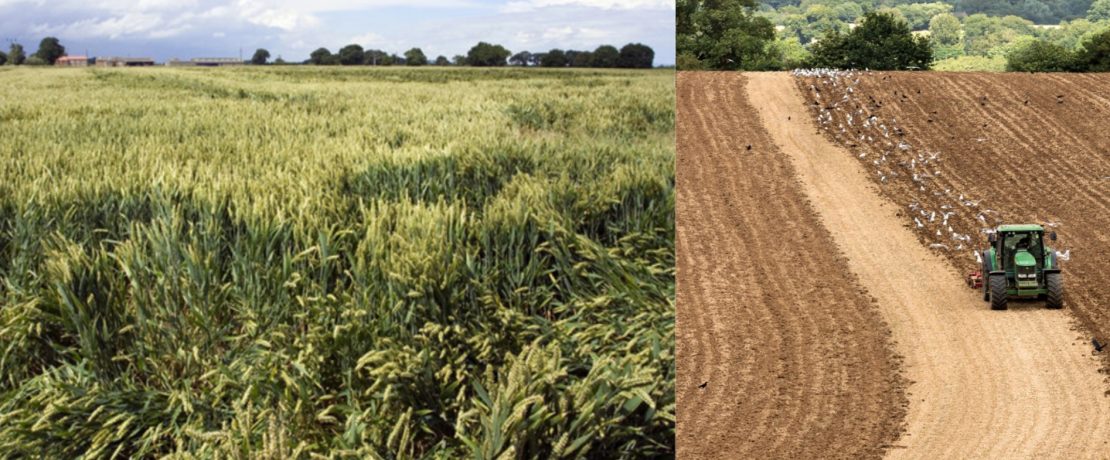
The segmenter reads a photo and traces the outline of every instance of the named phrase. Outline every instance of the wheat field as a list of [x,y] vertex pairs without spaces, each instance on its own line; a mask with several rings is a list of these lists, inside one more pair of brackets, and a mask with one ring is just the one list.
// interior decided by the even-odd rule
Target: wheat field
[[0,69],[0,453],[1,457],[98,458],[503,458],[649,457],[674,454],[674,72],[668,71],[248,67],[229,69]]

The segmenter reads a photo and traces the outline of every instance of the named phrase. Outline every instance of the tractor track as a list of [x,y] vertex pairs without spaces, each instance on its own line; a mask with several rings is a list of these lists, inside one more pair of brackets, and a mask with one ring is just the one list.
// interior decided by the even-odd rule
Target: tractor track
[[677,333],[677,449],[679,458],[877,458],[897,439],[907,404],[889,331],[875,305],[851,273],[843,268],[847,263],[806,198],[790,162],[763,127],[745,92],[743,77],[737,74],[679,72],[677,80]]
[[[971,254],[943,253],[926,249],[932,234],[915,230],[905,207],[914,202],[938,209],[949,197],[943,189],[960,189],[971,169],[955,169],[967,175],[946,174],[957,161],[942,160],[941,180],[929,182],[931,188],[895,176],[888,182],[875,181],[870,162],[858,160],[858,153],[881,154],[883,145],[866,143],[851,151],[840,146],[854,142],[816,124],[806,81],[798,82],[787,73],[747,74],[747,93],[779,149],[790,157],[805,192],[838,246],[847,256],[847,269],[854,273],[878,301],[880,312],[892,329],[898,352],[905,357],[905,373],[911,382],[905,432],[887,456],[907,458],[1110,458],[1110,403],[1097,358],[1090,354],[1090,345],[1080,339],[1065,313],[1043,309],[1043,303],[1013,303],[1007,312],[990,311],[977,292],[966,288],[952,261]],[[1009,126],[990,134],[1006,138],[1010,148],[1028,150],[1033,139],[1012,126],[1016,117],[1005,111],[997,115],[973,106],[974,85],[943,80],[938,88],[932,75],[924,75],[919,88],[902,88],[873,76],[856,90],[882,98],[894,88],[940,91],[946,88],[965,103],[936,118],[950,122],[919,126],[921,114],[936,108],[908,106],[896,114],[887,101],[879,111],[889,120],[897,116],[908,133],[926,132],[939,142],[929,147],[940,149],[950,130],[959,120],[979,123],[982,116]],[[995,188],[1025,177],[1013,168],[1002,168],[995,176],[978,180]],[[1072,199],[1097,200],[1106,195],[1066,184]],[[826,99],[837,99],[836,86],[822,88]],[[987,151],[990,146],[978,141],[964,151]],[[1033,199],[1029,191],[1015,191],[1016,199]],[[839,112],[831,127],[844,119],[844,112]],[[921,141],[907,136],[910,145]],[[1096,158],[1086,165],[1100,165]],[[838,269],[830,266],[822,274]]]

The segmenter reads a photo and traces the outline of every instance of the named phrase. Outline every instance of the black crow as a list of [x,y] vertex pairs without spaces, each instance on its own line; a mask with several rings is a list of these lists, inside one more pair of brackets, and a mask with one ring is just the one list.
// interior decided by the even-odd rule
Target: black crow
[[1092,338],[1092,344],[1094,347],[1096,352],[1101,352],[1105,345],[1098,342],[1096,338]]
[[698,386],[699,389],[703,389],[707,387],[708,382],[704,382]]

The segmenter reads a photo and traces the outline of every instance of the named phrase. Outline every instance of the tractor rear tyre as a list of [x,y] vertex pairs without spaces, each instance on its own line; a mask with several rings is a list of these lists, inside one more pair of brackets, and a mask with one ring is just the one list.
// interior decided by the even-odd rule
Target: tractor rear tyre
[[[983,251],[981,256],[982,260],[980,275],[980,278],[985,277],[989,277],[990,270],[988,257],[989,251]],[[989,283],[983,282],[983,301],[988,302],[990,301],[990,296]]]
[[1059,309],[1063,307],[1063,293],[1064,291],[1061,273],[1047,273],[1045,276],[1046,286],[1048,292],[1046,296],[1046,307],[1050,309]]
[[989,293],[991,308],[993,310],[1007,310],[1007,286],[1006,279],[1004,275],[989,276]]

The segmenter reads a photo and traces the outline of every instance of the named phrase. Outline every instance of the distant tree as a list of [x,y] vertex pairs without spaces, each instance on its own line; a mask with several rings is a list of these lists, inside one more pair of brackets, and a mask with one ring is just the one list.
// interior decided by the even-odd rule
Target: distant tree
[[532,53],[526,51],[522,51],[510,56],[509,61],[510,65],[519,66],[527,66],[531,63],[532,57]]
[[952,5],[940,2],[932,3],[909,3],[898,5],[894,8],[901,13],[908,23],[912,30],[925,30],[930,24],[932,18],[941,14],[949,14],[952,10]]
[[1078,61],[1087,71],[1100,72],[1106,72],[1110,71],[1110,29],[1108,29],[1090,38],[1083,43],[1083,49],[1078,54]]
[[1037,30],[1031,21],[1016,16],[992,17],[981,14],[973,14],[964,19],[963,24],[964,33],[965,51],[967,55],[996,56],[1005,51],[1004,47],[1023,35],[1032,36],[1036,34]]
[[592,67],[593,63],[593,53],[588,51],[580,51],[575,53],[571,59],[570,57],[570,66],[575,67]]
[[445,56],[441,55],[438,55],[434,62],[434,65],[439,66],[447,66],[451,64],[450,60],[448,60]]
[[602,45],[595,49],[591,56],[592,58],[591,66],[599,68],[612,68],[617,66],[620,55],[619,51],[614,47],[610,45]]
[[406,65],[407,61],[405,58],[396,54],[391,54],[390,56],[390,60],[393,65]]
[[[775,29],[771,21],[765,17],[755,15],[755,10],[758,6],[758,0],[676,0],[676,48],[679,69],[700,68],[727,70],[756,70],[777,67],[766,50],[767,44],[775,39]],[[625,54],[622,49],[622,62]],[[618,62],[623,68],[625,64]]]
[[428,64],[428,59],[420,48],[412,48],[404,53],[405,60],[407,65],[412,66],[423,66]]
[[806,63],[810,58],[810,53],[801,43],[797,37],[791,36],[784,39],[778,39],[768,45],[768,50],[775,60],[781,63],[781,67],[785,69],[792,69],[804,67]]
[[637,43],[630,43],[620,49],[618,61],[618,67],[627,68],[652,68],[654,59],[654,51],[649,47],[645,45]]
[[33,55],[25,60],[24,65],[33,66],[44,66],[49,65],[47,61],[37,55]]
[[364,52],[362,47],[357,44],[349,44],[340,49],[338,53],[338,59],[340,64],[345,65],[361,65],[364,61]]
[[53,65],[57,60],[59,58],[65,55],[65,47],[61,45],[58,39],[54,37],[47,37],[42,39],[38,49],[34,55],[49,65]]
[[265,49],[259,48],[254,53],[251,59],[251,64],[256,65],[266,65],[270,57],[269,51]]
[[563,50],[559,49],[552,49],[545,54],[540,63],[540,66],[545,67],[565,67],[569,63]]
[[309,63],[315,65],[331,65],[334,58],[330,51],[326,48],[321,47],[317,49],[310,54]]
[[964,50],[961,25],[958,19],[954,15],[947,13],[935,15],[929,22],[929,40],[933,43],[934,55],[937,60],[957,57],[963,55]]
[[1070,51],[1058,45],[1040,40],[1035,40],[1029,44],[1014,51],[1006,56],[1006,70],[1010,71],[1037,72],[1063,72],[1077,70],[1077,61],[1075,55]]
[[914,37],[906,23],[897,19],[892,14],[868,13],[860,25],[847,34],[834,32],[817,41],[811,48],[813,66],[846,69],[859,69],[868,68],[878,70],[928,69],[932,61],[932,50],[927,39],[923,37]]
[[0,66],[2,66],[6,63],[8,58],[6,53],[0,51]]
[[452,61],[453,65],[460,66],[464,66],[468,64],[466,56],[459,55],[455,55],[454,57],[453,55]]
[[1110,20],[1110,0],[1094,0],[1091,4],[1087,12],[1086,18],[1091,21]]
[[364,64],[368,65],[385,66],[393,65],[393,60],[387,52],[381,50],[373,49],[364,51]]
[[26,59],[26,55],[22,45],[18,43],[13,42],[10,46],[8,57],[8,63],[11,65],[22,65]]
[[536,66],[540,66],[543,59],[547,52],[540,52],[538,53],[533,53],[530,58],[529,65]]
[[500,45],[492,44],[485,42],[480,42],[469,50],[466,59],[467,64],[473,66],[505,66],[507,62],[507,58],[511,55],[510,51]]

